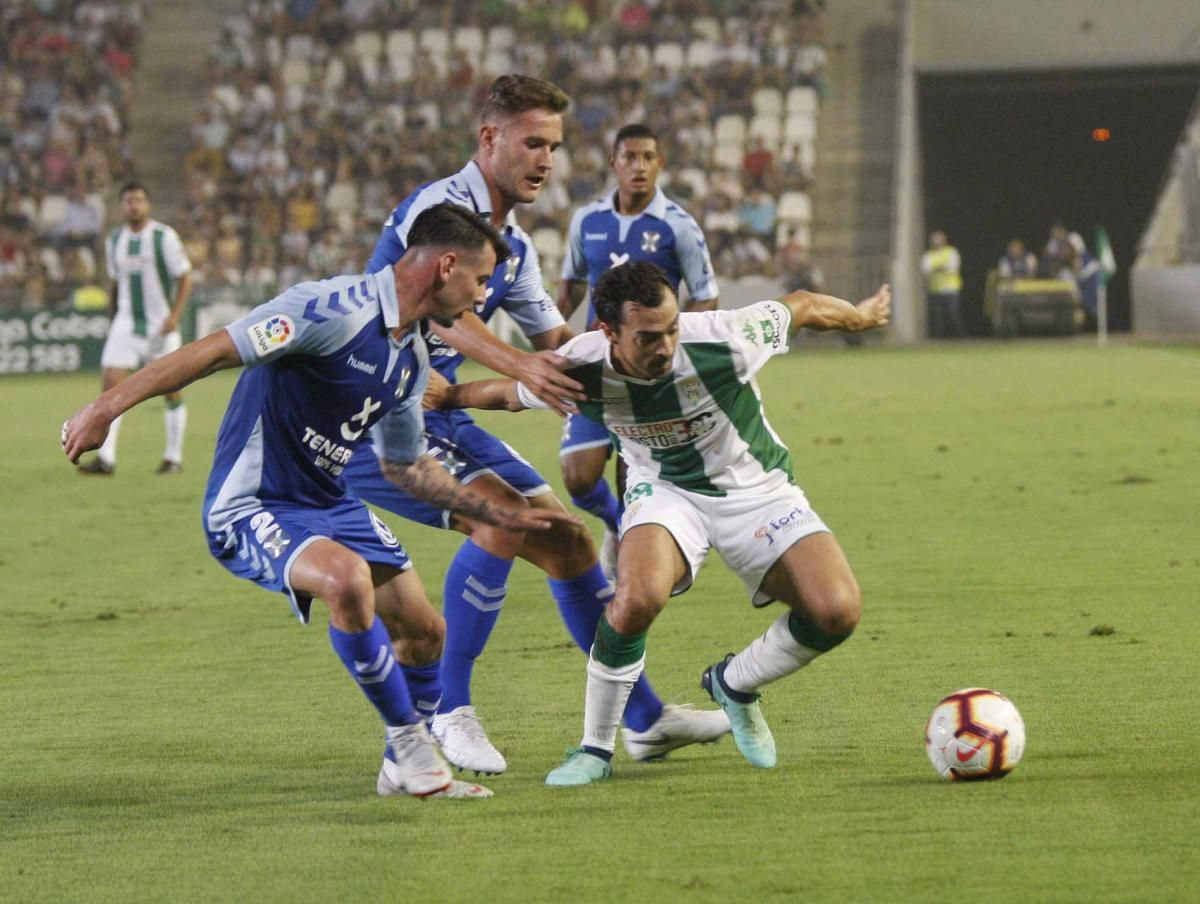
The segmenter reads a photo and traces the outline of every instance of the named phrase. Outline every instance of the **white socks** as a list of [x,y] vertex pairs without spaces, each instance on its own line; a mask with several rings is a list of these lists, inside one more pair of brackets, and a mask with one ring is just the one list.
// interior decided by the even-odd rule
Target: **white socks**
[[163,456],[164,460],[178,463],[182,463],[183,443],[187,420],[187,406],[181,402],[176,407],[167,407],[165,411],[166,441],[165,451]]
[[98,456],[99,460],[110,467],[115,465],[118,436],[119,430],[123,416],[118,416],[111,424],[106,438],[98,452]]
[[615,748],[616,734],[627,702],[633,687],[644,668],[645,656],[630,665],[615,667],[606,666],[596,660],[589,654],[585,700],[584,730],[582,745],[612,752]]
[[788,614],[783,614],[772,623],[767,631],[729,661],[723,672],[724,683],[732,690],[745,693],[752,693],[758,688],[803,668],[819,655],[820,651],[801,645],[793,636],[788,626]]

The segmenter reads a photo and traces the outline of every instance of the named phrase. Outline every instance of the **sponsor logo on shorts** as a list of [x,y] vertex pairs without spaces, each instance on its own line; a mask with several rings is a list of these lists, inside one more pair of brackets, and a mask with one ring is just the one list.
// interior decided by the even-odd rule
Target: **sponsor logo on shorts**
[[791,533],[799,527],[816,521],[817,515],[811,510],[797,506],[793,510],[782,516],[771,520],[766,524],[759,527],[754,531],[753,536],[757,539],[766,539],[768,546],[774,545],[776,538]]
[[251,517],[250,526],[254,531],[256,540],[262,548],[274,558],[278,559],[291,541],[271,513],[263,511]]
[[652,448],[661,449],[690,444],[712,431],[718,424],[712,412],[703,412],[693,417],[649,423],[631,424],[611,424],[608,428],[621,439]]
[[368,509],[368,514],[375,532],[383,544],[389,547],[396,548],[400,545],[398,540],[387,525],[373,512]]
[[287,315],[278,314],[247,327],[247,334],[251,341],[257,356],[262,357],[289,343],[295,335],[295,327],[293,322]]

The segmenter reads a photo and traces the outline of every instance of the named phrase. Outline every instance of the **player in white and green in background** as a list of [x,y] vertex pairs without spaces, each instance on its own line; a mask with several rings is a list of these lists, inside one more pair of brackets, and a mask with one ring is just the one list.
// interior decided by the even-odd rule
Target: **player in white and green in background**
[[[741,577],[755,607],[781,601],[789,609],[745,649],[706,669],[701,684],[728,715],[737,747],[751,764],[768,769],[776,763],[775,743],[758,703],[757,689],[796,671],[844,641],[856,627],[862,607],[858,585],[840,546],[792,480],[790,453],[766,420],[754,374],[773,356],[788,351],[790,335],[800,327],[858,332],[887,324],[892,296],[887,286],[858,304],[805,291],[731,311],[680,314],[674,291],[659,269],[646,261],[610,269],[592,290],[601,330],[579,335],[558,350],[568,361],[564,371],[584,386],[588,401],[578,403],[581,414],[605,425],[618,442],[629,471],[615,595],[597,629],[588,661],[583,740],[545,780],[551,786],[583,785],[608,777],[617,728],[631,688],[644,667],[646,632],[669,598],[689,589],[710,547]],[[442,406],[521,409],[547,406],[514,381],[490,380],[450,388]]]
[[[119,196],[124,225],[110,232],[105,246],[106,268],[111,280],[111,302],[113,318],[101,357],[103,390],[107,390],[127,378],[132,371],[181,347],[179,323],[191,292],[191,265],[176,231],[165,224],[150,218],[150,195],[140,182],[127,182],[121,189]],[[166,446],[157,474],[176,473],[181,467],[187,412],[180,392],[165,395]],[[121,418],[115,419],[96,457],[78,468],[81,474],[110,475],[115,471],[117,442]]]

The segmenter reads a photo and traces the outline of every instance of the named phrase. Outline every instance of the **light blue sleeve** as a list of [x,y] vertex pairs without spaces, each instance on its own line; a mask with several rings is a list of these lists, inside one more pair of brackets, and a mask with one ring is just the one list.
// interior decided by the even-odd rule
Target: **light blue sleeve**
[[[330,354],[348,342],[379,309],[372,282],[357,276],[344,276],[318,282],[301,283],[286,290],[225,328],[232,339],[244,366],[255,366],[292,354],[323,355]],[[343,305],[351,296],[358,304]]]
[[424,437],[424,420],[420,394],[416,394],[406,402],[389,410],[372,428],[372,441],[378,457],[382,460],[405,464],[416,461],[427,450],[427,443]]
[[564,256],[561,275],[564,280],[586,281],[588,277],[587,263],[584,253],[582,235],[582,225],[586,208],[582,208],[573,215],[568,232],[567,245],[567,252]]
[[680,210],[680,215],[671,218],[670,223],[675,233],[675,247],[681,273],[687,285],[691,299],[697,301],[711,300],[718,297],[719,292],[708,248],[703,233],[695,219]]
[[543,284],[539,259],[531,239],[522,232],[520,237],[524,244],[524,258],[515,278],[514,284],[502,303],[504,310],[517,324],[525,336],[531,337],[563,325],[565,321]]

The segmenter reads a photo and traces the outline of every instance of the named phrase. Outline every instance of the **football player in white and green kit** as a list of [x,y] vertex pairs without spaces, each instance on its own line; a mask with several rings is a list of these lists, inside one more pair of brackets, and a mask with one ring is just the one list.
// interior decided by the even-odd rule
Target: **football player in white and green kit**
[[[758,688],[798,670],[847,639],[860,618],[861,600],[857,583],[839,544],[792,480],[790,454],[765,417],[754,374],[774,355],[787,352],[789,336],[799,327],[861,331],[888,323],[891,290],[886,286],[860,304],[804,291],[730,311],[680,314],[673,289],[660,271],[647,261],[610,269],[592,290],[601,330],[579,335],[558,350],[570,362],[564,371],[584,386],[588,400],[577,404],[582,414],[605,425],[618,442],[629,472],[618,564],[616,593],[597,629],[588,661],[583,741],[545,781],[554,786],[584,785],[607,777],[620,716],[630,689],[644,667],[646,632],[669,598],[687,591],[711,547],[741,578],[756,607],[780,601],[789,609],[745,649],[706,669],[701,683],[728,715],[737,747],[751,764],[766,769],[776,764],[775,743],[758,705]],[[446,406],[520,409],[546,406],[517,382],[496,380],[454,387],[444,402]]]
[[[146,187],[137,181],[124,184],[119,195],[124,225],[112,231],[106,242],[106,269],[112,281],[112,302],[113,318],[101,357],[103,390],[108,390],[128,377],[132,371],[181,347],[179,322],[191,292],[191,265],[177,233],[170,226],[150,218],[150,201]],[[187,413],[180,392],[165,394],[166,445],[157,474],[176,473],[181,467]],[[114,473],[120,417],[113,424],[96,457],[77,468],[84,475],[110,475]]]

